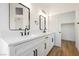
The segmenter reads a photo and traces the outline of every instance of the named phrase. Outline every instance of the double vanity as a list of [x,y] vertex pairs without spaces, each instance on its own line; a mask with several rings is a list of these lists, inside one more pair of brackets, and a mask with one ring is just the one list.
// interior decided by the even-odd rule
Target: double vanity
[[[2,52],[2,55],[6,55],[10,56],[8,55],[13,56],[46,56],[53,47],[54,45],[54,33],[43,33],[45,34],[41,34],[37,35],[38,34],[33,35],[35,34],[31,35],[31,34],[28,36],[23,36],[25,37],[20,36],[19,38],[19,36],[15,38],[15,37],[12,38],[11,36],[11,38],[7,36],[7,37],[4,38],[4,43],[5,46],[3,47],[6,47],[7,50],[5,51],[7,52],[3,54]],[[5,44],[6,43],[6,46]],[[4,50],[5,50],[5,49],[4,49]]]

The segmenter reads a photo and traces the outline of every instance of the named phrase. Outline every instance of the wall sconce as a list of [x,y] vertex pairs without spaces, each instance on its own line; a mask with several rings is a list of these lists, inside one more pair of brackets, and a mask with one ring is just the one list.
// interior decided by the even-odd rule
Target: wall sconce
[[34,21],[36,25],[38,25],[38,21],[34,20],[36,21]]
[[76,23],[79,24],[79,22]]
[[42,15],[46,17],[46,11],[42,10],[40,10],[39,13],[39,15]]
[[42,12],[42,13],[46,14],[46,11],[45,10],[41,10]]

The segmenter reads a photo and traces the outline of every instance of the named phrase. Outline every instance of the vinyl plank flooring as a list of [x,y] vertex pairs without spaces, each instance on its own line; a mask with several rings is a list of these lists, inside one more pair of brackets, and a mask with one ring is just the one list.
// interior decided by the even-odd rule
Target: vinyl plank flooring
[[50,52],[49,52],[48,56],[79,56],[79,53],[75,46],[75,42],[62,40],[61,47],[54,46]]

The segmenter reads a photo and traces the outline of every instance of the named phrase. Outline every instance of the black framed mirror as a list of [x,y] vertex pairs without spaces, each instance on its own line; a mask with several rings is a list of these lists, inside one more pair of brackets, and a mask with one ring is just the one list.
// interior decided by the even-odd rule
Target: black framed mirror
[[45,31],[46,29],[46,17],[45,17],[41,15],[39,17],[39,29]]
[[26,28],[29,30],[30,30],[30,9],[26,6],[21,3],[9,3],[9,29],[14,31],[23,30]]

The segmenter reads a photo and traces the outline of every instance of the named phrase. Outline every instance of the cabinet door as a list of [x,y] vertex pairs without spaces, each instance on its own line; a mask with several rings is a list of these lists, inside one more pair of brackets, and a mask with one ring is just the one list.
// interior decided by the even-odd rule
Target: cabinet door
[[[37,52],[36,50],[37,56],[44,56],[44,40],[42,41],[36,45],[36,46]],[[42,37],[41,39],[43,39]]]
[[51,49],[51,42],[49,37],[46,41],[47,51],[46,49],[47,53],[48,54]]
[[29,56],[33,56],[34,54],[33,49],[34,51],[35,47],[36,43],[34,43],[38,40],[34,41],[26,42],[16,45],[18,46],[15,46],[15,55],[18,56],[26,56],[24,55]]
[[48,45],[46,41],[44,43],[44,55],[45,57],[48,53],[48,46],[46,45]]
[[50,50],[50,42],[48,37],[49,36],[45,37],[44,45],[45,47],[44,52],[45,57],[46,56]]
[[41,56],[43,55],[44,47],[44,42],[43,44],[44,41],[43,36],[42,38],[38,38],[38,39],[32,41],[19,44],[15,47],[15,55],[20,56],[31,56],[35,55],[36,57],[36,55]]
[[35,52],[33,51],[36,49],[30,48],[26,50],[19,54],[17,54],[15,55],[22,56],[35,56]]
[[21,50],[23,51],[18,51],[18,53],[15,49],[15,55],[18,56],[35,56],[35,49],[33,45],[32,47],[25,49]]
[[51,50],[54,44],[54,35],[52,34],[48,36],[49,38],[48,39],[50,48]]
[[46,48],[47,49],[44,49],[45,54],[46,56],[53,47],[54,43],[54,36],[52,35],[47,35],[49,36],[45,37],[45,41],[44,41]]

